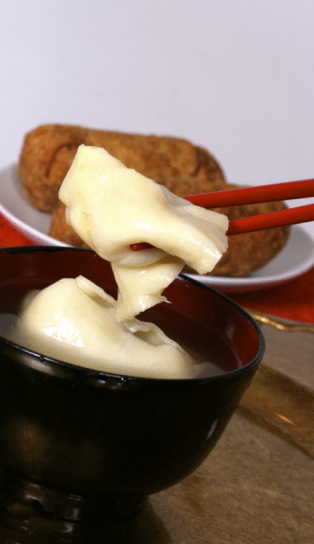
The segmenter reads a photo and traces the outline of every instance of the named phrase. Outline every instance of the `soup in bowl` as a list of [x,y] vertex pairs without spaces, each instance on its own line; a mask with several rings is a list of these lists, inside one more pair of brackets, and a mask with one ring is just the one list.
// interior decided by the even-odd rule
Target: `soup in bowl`
[[[148,496],[175,484],[188,476],[203,462],[217,442],[255,373],[264,353],[264,338],[258,326],[249,314],[225,296],[181,274],[166,290],[166,301],[144,312],[141,319],[155,323],[171,338],[184,347],[195,359],[201,371],[189,379],[148,378],[99,371],[49,357],[7,339],[3,328],[0,334],[0,462],[2,505],[0,524],[9,527],[13,522],[25,531],[32,525],[34,533],[54,524],[60,532],[66,521],[76,527],[96,519],[118,519],[135,514],[143,508]],[[15,314],[23,296],[33,289],[41,289],[62,278],[73,278],[82,275],[94,282],[112,296],[116,296],[116,286],[110,265],[91,251],[71,248],[35,246],[4,249],[0,251],[0,312],[4,324],[7,314]]]

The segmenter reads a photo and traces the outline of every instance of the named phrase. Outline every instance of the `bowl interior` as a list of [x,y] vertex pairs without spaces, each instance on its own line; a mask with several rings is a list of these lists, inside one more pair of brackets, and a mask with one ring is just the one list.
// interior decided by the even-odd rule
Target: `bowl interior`
[[[260,331],[253,319],[237,305],[221,294],[181,275],[164,293],[169,301],[158,305],[137,316],[141,319],[152,321],[162,328],[164,332],[201,358],[206,354],[206,360],[211,362],[221,372],[235,371],[255,362],[260,356],[263,349],[263,339]],[[90,251],[65,248],[47,247],[26,247],[0,251],[0,313],[15,312],[22,296],[30,289],[42,288],[63,277],[75,277],[81,274],[103,288],[112,295],[116,296],[116,284],[109,264]]]

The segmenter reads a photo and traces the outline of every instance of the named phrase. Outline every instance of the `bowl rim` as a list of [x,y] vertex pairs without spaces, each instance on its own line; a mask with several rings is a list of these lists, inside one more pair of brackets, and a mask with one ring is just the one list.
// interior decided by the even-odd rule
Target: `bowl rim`
[[[47,371],[47,366],[51,368],[51,374],[55,375],[60,374],[64,377],[64,373],[69,374],[69,378],[74,374],[80,379],[96,381],[100,384],[106,385],[114,383],[118,386],[142,383],[185,384],[204,384],[210,382],[216,383],[222,381],[227,381],[248,372],[258,366],[264,356],[265,350],[265,337],[260,327],[254,318],[243,308],[237,303],[224,294],[209,286],[181,272],[178,277],[188,283],[212,292],[217,296],[225,301],[240,313],[251,323],[257,334],[259,343],[259,347],[257,352],[253,359],[246,364],[242,366],[220,374],[209,376],[190,378],[157,378],[128,375],[107,372],[81,366],[41,354],[5,338],[0,333],[0,346],[3,346],[5,351],[14,351],[20,354],[19,358],[23,363],[27,358],[28,366]],[[29,245],[31,246],[16,246],[0,248],[0,254],[5,252],[13,254],[35,253],[40,251],[52,253],[62,251],[88,252],[93,254],[97,254],[92,249],[69,246]]]

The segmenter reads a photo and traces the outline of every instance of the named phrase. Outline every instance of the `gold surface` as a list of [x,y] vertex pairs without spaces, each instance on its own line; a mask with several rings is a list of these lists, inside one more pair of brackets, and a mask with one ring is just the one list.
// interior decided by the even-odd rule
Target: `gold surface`
[[261,367],[243,398],[240,406],[215,449],[197,471],[181,483],[150,498],[148,506],[140,516],[109,531],[108,538],[110,543],[145,544],[314,544],[314,376],[313,369],[314,327],[280,320],[269,316],[254,314],[262,326],[266,341],[266,353]]
[[250,387],[241,402],[241,406],[252,414],[260,418],[270,427],[273,432],[277,432],[283,439],[289,440],[297,447],[301,447],[314,461],[314,326],[310,324],[289,321],[254,312],[254,316],[260,324],[266,338],[266,349],[263,361]]

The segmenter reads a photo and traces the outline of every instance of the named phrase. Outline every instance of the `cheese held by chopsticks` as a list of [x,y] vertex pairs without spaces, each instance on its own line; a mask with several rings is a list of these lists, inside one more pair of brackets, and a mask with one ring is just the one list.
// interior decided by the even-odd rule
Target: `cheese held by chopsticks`
[[[82,239],[103,258],[111,262],[118,288],[117,320],[128,319],[163,300],[162,292],[171,283],[186,264],[200,274],[206,274],[212,270],[227,248],[227,236],[228,220],[226,216],[195,206],[184,199],[176,196],[165,188],[135,171],[126,167],[102,148],[80,145],[72,165],[59,191],[59,197],[66,206],[67,221]],[[130,245],[141,242],[147,242],[154,247],[144,251],[132,252]]]

